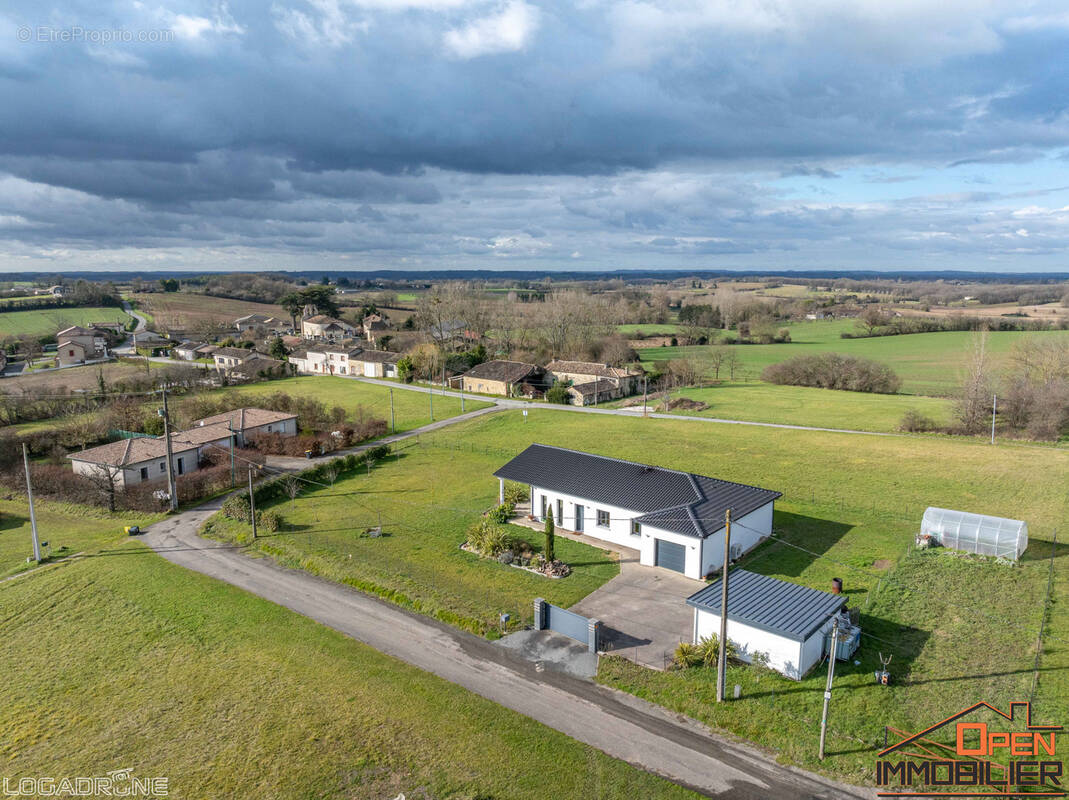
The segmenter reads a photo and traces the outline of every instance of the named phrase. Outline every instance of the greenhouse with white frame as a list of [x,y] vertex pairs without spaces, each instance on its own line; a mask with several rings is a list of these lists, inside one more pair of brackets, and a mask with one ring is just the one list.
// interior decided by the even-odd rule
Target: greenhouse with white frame
[[930,507],[924,512],[918,544],[937,544],[947,548],[988,556],[993,556],[1010,560],[1017,560],[1028,546],[1028,525],[1022,521],[934,507]]

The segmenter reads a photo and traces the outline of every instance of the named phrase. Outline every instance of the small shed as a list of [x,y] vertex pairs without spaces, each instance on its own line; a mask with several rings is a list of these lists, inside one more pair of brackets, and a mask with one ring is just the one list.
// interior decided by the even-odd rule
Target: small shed
[[[818,590],[740,569],[729,572],[727,639],[735,645],[739,659],[749,662],[756,651],[768,655],[768,666],[797,681],[823,658],[829,645],[833,618],[844,610],[847,599],[842,595]],[[694,608],[693,642],[720,634],[721,580],[717,579],[688,598],[686,603]],[[856,648],[859,631],[851,630],[848,639],[849,644],[839,655],[843,659]]]
[[1022,521],[934,507],[928,507],[924,513],[918,538],[918,545],[938,544],[948,548],[981,555],[998,557],[1016,561],[1028,546],[1028,525]]

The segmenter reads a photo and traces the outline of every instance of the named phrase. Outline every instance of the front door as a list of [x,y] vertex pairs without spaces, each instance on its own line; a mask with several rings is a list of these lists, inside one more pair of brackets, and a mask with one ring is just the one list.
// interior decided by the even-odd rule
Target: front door
[[584,530],[584,505],[575,504],[575,532],[581,532]]

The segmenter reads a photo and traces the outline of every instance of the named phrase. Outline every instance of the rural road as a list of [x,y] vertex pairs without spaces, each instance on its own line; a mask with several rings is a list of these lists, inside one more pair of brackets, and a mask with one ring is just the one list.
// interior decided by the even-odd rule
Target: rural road
[[[135,330],[131,333],[138,333],[144,331],[147,325],[147,319],[132,308],[128,301],[122,299],[122,305],[123,311],[136,319],[137,323]],[[134,351],[132,334],[128,334],[126,340],[120,345],[113,349],[113,352],[119,354],[132,354]]]
[[759,750],[715,736],[698,724],[639,699],[571,676],[551,671],[537,672],[535,666],[486,640],[303,572],[282,568],[269,559],[246,557],[238,546],[201,539],[196,533],[202,523],[220,508],[223,498],[219,498],[150,527],[142,539],[161,556],[176,564],[232,584],[321,623],[389,655],[441,677],[611,755],[712,797],[736,800],[782,800],[873,798],[872,791],[840,784],[776,763]]
[[[346,379],[385,386],[404,390],[445,396],[494,403],[501,408],[526,408],[534,411],[559,411],[631,417],[643,416],[641,409],[636,407],[610,409],[594,407],[584,407],[538,402],[531,402],[460,393],[456,391],[422,386],[414,386],[396,382],[359,376],[338,376]],[[794,430],[851,434],[886,437],[907,435],[891,433],[764,422],[746,421],[732,419],[649,412],[645,416],[649,418],[673,420],[682,420]]]

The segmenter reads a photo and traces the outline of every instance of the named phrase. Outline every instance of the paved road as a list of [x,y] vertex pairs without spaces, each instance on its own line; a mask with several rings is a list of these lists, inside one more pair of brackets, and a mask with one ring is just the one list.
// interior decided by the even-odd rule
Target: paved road
[[[632,417],[643,416],[641,408],[613,408],[583,407],[546,403],[535,403],[504,398],[497,398],[480,395],[464,394],[467,399],[494,403],[501,408],[527,408],[533,413],[544,411],[559,411]],[[674,420],[683,420],[807,431],[813,431],[874,436],[906,436],[902,434],[785,424],[685,415],[658,413],[650,413],[645,416],[650,418]],[[410,391],[460,398],[462,393],[435,387],[415,386],[386,380],[354,376],[338,376],[345,378]]]
[[168,561],[230,583],[317,621],[389,655],[437,675],[625,761],[713,797],[737,800],[873,798],[872,791],[841,785],[776,763],[755,749],[716,737],[695,723],[633,697],[552,670],[538,673],[534,665],[483,639],[311,575],[281,567],[268,559],[246,557],[236,546],[201,539],[195,534],[201,524],[222,505],[220,498],[152,526],[143,540]]
[[[129,314],[137,320],[137,324],[133,333],[143,332],[147,326],[147,318],[134,310],[128,301],[122,299],[122,307],[125,313]],[[113,352],[117,354],[133,354],[134,350],[132,336],[128,335],[125,341],[113,349]]]

